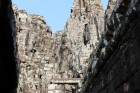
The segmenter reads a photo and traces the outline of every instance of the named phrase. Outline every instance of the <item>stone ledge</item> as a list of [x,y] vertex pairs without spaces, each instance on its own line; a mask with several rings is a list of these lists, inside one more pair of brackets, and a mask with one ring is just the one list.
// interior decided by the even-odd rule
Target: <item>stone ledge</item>
[[58,84],[79,84],[77,83],[82,82],[83,78],[67,78],[69,79],[63,78],[65,79],[62,78],[60,79],[53,79],[52,78],[51,83]]

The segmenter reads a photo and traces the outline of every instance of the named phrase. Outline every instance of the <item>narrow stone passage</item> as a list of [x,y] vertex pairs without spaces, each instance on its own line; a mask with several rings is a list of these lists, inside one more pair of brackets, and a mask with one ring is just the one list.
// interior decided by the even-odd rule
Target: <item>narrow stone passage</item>
[[140,35],[139,31],[140,29],[139,25],[140,25],[140,0],[109,0],[109,2],[106,11],[103,7],[100,0],[75,0],[71,9],[71,16],[66,23],[63,30],[59,31],[55,33],[52,33],[51,28],[44,19],[44,17],[39,15],[27,13],[25,10],[19,10],[16,5],[12,5],[10,0],[6,0],[4,1],[0,0],[0,43],[1,43],[0,50],[0,87],[3,92],[1,93],[140,93],[140,79],[139,81],[140,74],[139,62],[140,48]]

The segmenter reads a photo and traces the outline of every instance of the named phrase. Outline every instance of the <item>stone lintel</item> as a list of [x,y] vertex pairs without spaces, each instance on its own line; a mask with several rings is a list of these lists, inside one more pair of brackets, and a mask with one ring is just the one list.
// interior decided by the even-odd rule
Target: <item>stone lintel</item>
[[58,84],[80,84],[78,83],[82,82],[83,78],[63,78],[65,79],[61,78],[63,79],[53,79],[52,78],[51,83]]

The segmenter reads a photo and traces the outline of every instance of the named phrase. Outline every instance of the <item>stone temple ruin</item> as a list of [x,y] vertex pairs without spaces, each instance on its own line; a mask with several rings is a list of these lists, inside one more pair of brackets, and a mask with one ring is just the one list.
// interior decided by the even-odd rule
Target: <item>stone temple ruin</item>
[[139,93],[140,91],[140,63],[139,65],[140,57],[139,59],[140,51],[140,32],[139,34],[140,26],[140,0],[109,0],[108,4],[107,9],[104,9],[102,5],[100,0],[75,0],[71,9],[71,16],[65,25],[64,30],[52,33],[51,28],[44,19],[43,16],[33,14],[29,14],[24,10],[19,10],[16,5],[12,5],[11,0],[0,0],[0,30],[0,41],[1,45],[0,52],[0,69],[1,73],[0,78],[0,93]]

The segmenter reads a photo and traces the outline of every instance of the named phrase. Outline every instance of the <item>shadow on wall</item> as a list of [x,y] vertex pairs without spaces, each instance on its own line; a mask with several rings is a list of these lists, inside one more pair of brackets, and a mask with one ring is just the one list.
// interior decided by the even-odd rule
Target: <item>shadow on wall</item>
[[17,70],[16,63],[17,65],[16,58],[16,50],[15,43],[16,45],[15,41],[16,43],[15,34],[16,27],[15,24],[14,17],[11,5],[11,0],[0,0],[0,93],[16,93],[17,83],[18,82],[17,77],[18,77],[17,74]]

